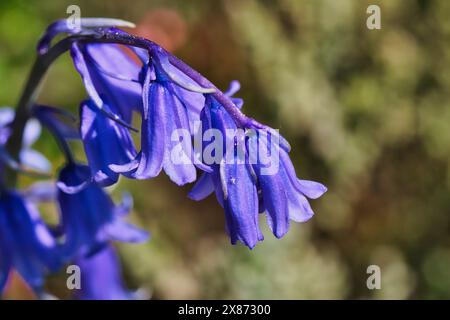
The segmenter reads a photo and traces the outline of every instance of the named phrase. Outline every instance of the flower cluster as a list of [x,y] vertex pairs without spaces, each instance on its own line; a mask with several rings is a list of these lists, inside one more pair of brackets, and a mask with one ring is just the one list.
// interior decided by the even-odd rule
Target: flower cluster
[[[152,41],[134,36],[116,28],[128,24],[120,20],[104,19],[82,19],[82,29],[70,30],[64,21],[57,21],[48,28],[38,45],[38,59],[48,58],[67,44],[76,70],[81,76],[88,98],[79,104],[79,128],[73,128],[63,119],[70,116],[59,109],[34,103],[30,114],[34,117],[25,126],[19,162],[8,153],[8,144],[16,120],[11,109],[0,111],[0,155],[2,179],[0,195],[0,294],[4,287],[10,270],[14,268],[37,293],[41,293],[45,274],[58,269],[65,263],[76,261],[83,271],[82,290],[77,296],[84,299],[124,299],[137,297],[122,287],[118,263],[110,241],[140,242],[147,239],[147,233],[126,222],[124,217],[131,209],[131,199],[128,195],[119,206],[114,203],[104,188],[117,183],[120,175],[132,179],[148,179],[158,176],[163,170],[177,186],[196,182],[188,197],[198,201],[214,193],[226,216],[226,230],[233,244],[240,242],[251,248],[263,239],[258,216],[263,213],[274,236],[280,238],[288,232],[290,220],[301,222],[307,221],[314,214],[307,200],[319,198],[327,189],[320,183],[298,179],[289,156],[290,146],[278,131],[261,124],[241,112],[243,101],[232,96],[239,90],[239,82],[233,81],[228,91],[223,92],[196,71]],[[51,165],[43,156],[30,148],[40,130],[39,122],[52,133],[66,157],[66,164],[60,169],[56,182],[38,183],[21,193],[8,186],[4,173],[8,170],[29,170],[48,171]],[[55,202],[60,213],[60,223],[56,226],[49,226],[44,222],[36,208],[40,201]],[[72,139],[82,140],[87,164],[76,161],[67,142]],[[68,36],[53,46],[52,41],[61,32]],[[140,123],[139,131],[133,127],[134,123]]]

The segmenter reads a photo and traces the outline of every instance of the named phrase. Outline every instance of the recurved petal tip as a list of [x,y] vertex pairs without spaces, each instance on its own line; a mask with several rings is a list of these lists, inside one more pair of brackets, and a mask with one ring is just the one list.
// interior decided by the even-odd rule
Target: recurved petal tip
[[298,179],[298,185],[301,192],[306,196],[311,199],[316,199],[323,195],[327,190],[327,187],[320,183],[314,181],[306,180],[302,180]]

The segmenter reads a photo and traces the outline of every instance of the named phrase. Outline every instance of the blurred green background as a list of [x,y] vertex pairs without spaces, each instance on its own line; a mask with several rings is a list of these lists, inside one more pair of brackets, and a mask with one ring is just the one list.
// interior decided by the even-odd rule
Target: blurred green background
[[[242,246],[231,246],[224,230],[224,214],[213,196],[200,203],[189,200],[186,195],[191,186],[177,188],[164,174],[151,181],[121,181],[112,192],[118,196],[122,190],[130,190],[135,199],[134,221],[152,232],[152,240],[144,245],[119,245],[125,277],[130,288],[145,288],[156,299],[263,299],[372,298],[377,299],[450,298],[450,1],[402,0],[369,1],[351,0],[311,0],[131,1],[110,0],[92,1],[35,1],[1,0],[0,8],[0,105],[15,105],[34,58],[36,41],[50,21],[66,17],[67,5],[78,4],[84,17],[102,16],[126,19],[138,23],[136,33],[151,38],[176,54],[223,89],[235,78],[242,83],[241,97],[245,99],[244,112],[279,130],[292,144],[291,156],[300,177],[325,183],[330,189],[321,199],[311,202],[317,215],[306,224],[292,224],[288,235],[277,241],[264,226],[265,240],[252,251]],[[86,93],[68,55],[64,55],[53,67],[46,80],[39,101],[74,111]],[[45,134],[36,147],[51,158],[57,168],[63,161],[50,136]],[[367,267],[373,264],[381,266],[382,290],[367,290]],[[381,6],[382,30],[367,30],[368,4]],[[49,278],[48,289],[60,297],[68,297],[64,272]],[[15,281],[8,296],[25,298],[29,295]],[[79,159],[84,159],[79,145]]]

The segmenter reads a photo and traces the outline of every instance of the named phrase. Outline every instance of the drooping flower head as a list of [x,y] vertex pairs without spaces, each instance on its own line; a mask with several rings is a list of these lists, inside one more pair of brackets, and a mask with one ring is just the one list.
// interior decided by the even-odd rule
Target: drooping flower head
[[[148,237],[148,233],[141,230],[128,223],[124,219],[131,209],[133,199],[129,196],[124,197],[123,204],[116,206],[112,200],[92,174],[92,168],[78,163],[74,159],[66,140],[79,136],[54,115],[57,113],[54,108],[43,106],[35,106],[33,113],[52,133],[66,155],[66,164],[60,171],[53,200],[58,204],[61,219],[57,234],[63,238],[61,253],[62,258],[67,261],[76,256],[84,254],[89,254],[99,249],[111,240],[134,242],[145,241]],[[107,126],[101,125],[97,127],[101,132],[87,132],[81,129],[81,136],[88,134],[101,134],[109,140],[109,152],[116,150],[121,153],[124,149],[114,148],[113,140],[117,135],[108,136],[108,132],[101,130]],[[85,120],[86,125],[88,116],[91,121],[112,121],[107,118],[97,118],[87,112],[95,110],[87,100],[85,108],[80,111]],[[101,150],[106,146],[99,143],[94,146]],[[102,154],[108,154],[104,148]]]
[[65,237],[65,241],[63,247],[63,255],[68,259],[80,254],[88,254],[102,247],[110,240],[115,240],[129,242],[139,242],[147,240],[148,234],[128,223],[124,220],[124,216],[129,212],[131,205],[131,198],[126,198],[123,204],[119,206],[114,205],[112,200],[103,189],[98,186],[92,178],[90,168],[87,166],[74,163],[68,163],[60,172],[57,184],[58,188],[57,198],[61,213],[62,229]]
[[[289,228],[290,219],[297,222],[305,222],[314,215],[307,198],[315,199],[321,196],[327,190],[325,186],[316,182],[298,179],[291,161],[288,155],[289,147],[282,138],[272,129],[263,129],[250,126],[239,129],[236,123],[220,103],[212,97],[208,97],[206,105],[202,113],[202,127],[203,135],[212,130],[218,131],[219,137],[223,137],[223,143],[214,149],[214,157],[216,161],[212,164],[213,172],[204,174],[195,185],[189,196],[195,200],[201,200],[215,191],[216,196],[220,204],[224,207],[226,215],[226,228],[233,244],[239,241],[252,248],[263,239],[259,226],[258,213],[265,213],[268,225],[275,236],[279,238],[285,235]],[[210,149],[211,143],[203,143],[203,153]]]
[[81,136],[91,172],[96,182],[102,186],[108,186],[118,181],[119,174],[110,169],[109,165],[114,164],[126,164],[133,160],[137,155],[132,139],[128,130],[116,122],[101,114],[95,106],[93,100],[85,100],[80,107],[80,125]]
[[[140,72],[134,71],[135,76],[142,85],[141,136],[141,149],[133,160],[124,164],[117,163],[107,165],[111,171],[123,174],[131,178],[143,179],[157,176],[162,169],[179,185],[196,180],[195,165],[206,173],[199,181],[191,194],[192,198],[199,199],[215,190],[219,202],[225,209],[227,220],[227,230],[233,243],[240,241],[252,248],[263,238],[259,225],[259,212],[266,212],[267,222],[275,237],[282,237],[288,230],[290,220],[302,222],[308,220],[313,214],[307,198],[317,198],[327,190],[321,183],[298,179],[288,153],[290,148],[287,142],[276,131],[249,118],[240,111],[243,101],[230,97],[238,88],[236,81],[226,94],[221,93],[211,83],[178,59],[154,43],[144,41],[135,44],[140,48],[145,47],[148,51],[139,51],[142,64]],[[179,129],[188,129],[191,136],[195,135],[193,121],[198,120],[200,109],[203,109],[201,118],[203,135],[209,130],[218,130],[224,138],[222,151],[214,154],[223,157],[213,165],[188,161],[175,163],[171,153],[181,142],[172,134]],[[183,139],[186,143],[182,144],[181,157],[192,159],[192,144],[190,139]],[[246,135],[251,129],[257,132],[252,136],[227,138],[227,131],[243,130]],[[113,32],[126,40],[127,45],[132,45],[136,39],[121,31],[109,30],[106,34]],[[262,152],[270,154],[269,160],[276,159],[268,164],[260,157],[254,157],[255,151],[259,156]],[[229,159],[227,150],[231,146],[237,149]],[[203,144],[203,152],[211,146]],[[106,75],[105,69],[101,68],[100,72]]]
[[[223,93],[196,71],[152,41],[131,35],[113,27],[130,25],[120,19],[81,19],[80,28],[70,28],[65,20],[54,22],[38,44],[38,53],[41,58],[55,47],[64,48],[68,42],[76,69],[81,76],[89,98],[81,103],[79,133],[74,134],[53,117],[56,112],[51,107],[37,106],[29,113],[50,129],[62,148],[68,162],[59,173],[56,196],[61,214],[61,227],[50,232],[31,202],[33,197],[46,197],[45,192],[30,192],[27,196],[0,185],[0,293],[4,286],[10,269],[15,268],[34,289],[40,290],[46,272],[75,257],[83,270],[83,290],[78,297],[86,299],[125,299],[134,297],[123,287],[116,255],[109,245],[110,240],[138,242],[147,239],[146,233],[125,222],[124,216],[130,209],[129,201],[117,207],[102,187],[117,183],[120,174],[133,179],[153,178],[164,170],[173,182],[180,185],[196,181],[198,168],[204,172],[189,195],[192,199],[199,200],[214,192],[218,201],[225,211],[227,231],[233,244],[241,242],[252,249],[263,237],[259,224],[260,212],[265,215],[268,226],[276,237],[281,238],[288,232],[290,221],[305,222],[314,215],[307,199],[316,199],[326,191],[326,187],[316,182],[298,179],[289,156],[290,146],[278,132],[249,118],[240,110],[243,104],[241,99],[231,97],[240,87],[235,81],[227,92]],[[3,165],[22,171],[24,164],[42,171],[49,167],[44,158],[30,148],[40,127],[32,124],[26,126],[18,163],[8,154],[5,145],[11,134],[11,110],[0,111],[0,174],[3,178]],[[89,166],[78,164],[74,159],[66,139],[80,137],[83,143]],[[200,141],[201,154],[215,161],[196,161],[192,140],[198,134],[215,138]],[[133,126],[135,113],[140,119],[140,148],[133,143]],[[52,40],[59,32],[73,35],[62,40],[63,46],[50,47]],[[195,122],[200,120],[201,126],[197,133]],[[180,136],[175,133],[185,130],[188,135]]]

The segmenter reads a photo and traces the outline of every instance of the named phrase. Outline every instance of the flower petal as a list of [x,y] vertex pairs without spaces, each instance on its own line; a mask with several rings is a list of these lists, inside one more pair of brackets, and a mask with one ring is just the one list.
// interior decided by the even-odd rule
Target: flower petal
[[128,172],[133,171],[139,166],[139,162],[137,159],[133,159],[133,160],[127,163],[120,165],[114,164],[110,164],[109,167],[113,172],[125,174],[130,173]]
[[51,181],[40,181],[32,184],[25,192],[26,198],[32,202],[45,202],[54,201],[57,196],[57,190],[55,182]]
[[0,107],[0,127],[4,127],[9,124],[14,120],[15,112],[13,108],[9,107]]
[[171,107],[166,105],[165,95],[165,91],[164,87],[156,82],[150,85],[150,72],[148,72],[144,86],[144,108],[142,118],[141,143],[141,151],[138,157],[139,161],[139,165],[136,170],[132,175],[137,179],[145,179],[154,177],[158,175],[162,169],[165,152],[165,109]]
[[229,97],[231,97],[240,90],[241,86],[240,82],[236,80],[232,80],[234,81],[231,81],[229,87],[229,88],[223,93]]
[[108,186],[118,181],[118,174],[110,169],[109,164],[124,164],[128,163],[137,155],[130,135],[127,129],[124,128],[108,118],[99,113],[91,101],[89,100],[81,104],[80,110],[81,128],[80,128],[82,140],[88,161],[95,180],[100,186]]
[[83,190],[87,187],[92,183],[92,178],[89,166],[85,166],[77,165],[72,163],[67,165],[60,171],[59,178],[56,184],[59,190],[67,194],[74,194],[78,193]]
[[316,199],[323,195],[327,190],[327,186],[326,188],[323,184],[313,181],[307,180],[300,180],[300,179],[296,181],[298,181],[299,187],[302,193],[306,196],[311,199]]
[[171,180],[178,185],[183,185],[195,181],[196,177],[196,170],[193,164],[193,150],[190,132],[189,129],[189,123],[186,110],[177,97],[172,95],[170,91],[166,89],[165,92],[165,106],[166,116],[165,131],[166,135],[165,142],[166,146],[163,166],[164,170]]
[[101,96],[102,93],[105,99],[108,96],[103,92],[99,92],[95,84],[97,83],[89,71],[93,68],[88,63],[85,58],[84,52],[82,48],[77,43],[73,43],[71,50],[71,54],[75,67],[80,74],[82,78],[85,88],[92,101],[93,101],[96,108],[112,120],[131,130],[136,130],[133,128],[118,115],[118,110],[111,110],[109,105],[105,104]]
[[121,220],[117,219],[112,223],[105,226],[104,232],[107,234],[109,239],[119,241],[133,243],[138,243],[146,241],[149,239],[149,233],[133,225]]
[[210,194],[214,192],[215,188],[211,174],[205,173],[203,173],[197,181],[191,191],[189,192],[188,197],[193,200],[198,201],[202,200],[209,196]]
[[[246,163],[239,163],[236,153],[232,163],[226,163],[224,159],[215,173],[215,182],[216,186],[220,185],[220,188],[216,187],[216,195],[219,200],[223,195],[223,203],[226,214],[227,231],[230,236],[232,244],[240,241],[250,248],[253,248],[257,242],[262,240],[263,236],[259,228],[258,205],[258,196],[254,178],[248,169]],[[227,129],[237,129],[236,125],[226,111],[212,99],[209,106],[211,117],[211,127],[220,130],[223,134],[225,138],[230,138],[225,133]]]
[[292,178],[289,171],[286,167],[286,161],[281,160],[280,165],[279,174],[282,180],[285,181],[284,188],[288,201],[288,210],[290,219],[296,222],[304,222],[310,219],[314,214],[314,213],[308,201],[301,191],[299,191],[297,186],[292,182]]
[[194,134],[195,122],[199,120],[200,113],[203,108],[205,104],[205,100],[204,95],[196,92],[189,91],[171,83],[167,85],[167,86],[170,91],[176,96],[186,109],[189,121],[189,127],[192,135]]
[[76,264],[80,266],[81,272],[81,289],[76,294],[76,299],[89,300],[126,300],[136,298],[134,292],[128,291],[124,286],[121,273],[120,262],[114,249],[112,246],[108,245],[95,254],[88,257],[82,257],[76,260]]
[[22,149],[20,152],[20,159],[21,163],[27,167],[41,172],[46,173],[50,172],[51,168],[51,164],[47,158],[39,152],[36,151],[32,149]]
[[23,146],[26,147],[30,147],[39,137],[41,133],[41,126],[38,121],[34,119],[31,119],[27,121],[24,131],[23,136]]
[[[69,259],[79,253],[86,253],[91,252],[107,239],[100,238],[100,232],[106,225],[114,220],[113,211],[113,205],[112,201],[103,190],[93,183],[86,181],[86,177],[90,177],[90,170],[88,166],[73,164],[69,164],[61,170],[59,177],[58,185],[60,189],[58,192],[58,201],[62,217],[62,221],[65,237],[65,243],[63,244],[62,251],[63,256]],[[84,188],[75,193],[70,192],[60,188],[61,184],[68,185],[84,185]]]
[[[276,237],[279,238],[283,237],[287,232],[289,228],[289,223],[288,198],[285,190],[286,181],[282,175],[280,175],[280,167],[277,172],[274,172],[268,174],[261,169],[264,167],[261,163],[255,163],[253,167],[258,183],[258,187],[260,191],[260,201],[263,201],[260,205],[260,212],[264,209],[267,213],[267,222],[271,230]],[[251,137],[250,138],[247,145],[249,154],[257,155],[260,152],[266,152],[273,151],[271,146],[270,150],[268,144],[272,142],[263,132],[258,132],[258,134]],[[273,158],[270,158],[271,162],[265,165],[274,165],[272,162]]]
[[44,274],[49,270],[55,271],[60,266],[61,262],[56,251],[56,242],[41,219],[37,210],[34,206],[24,200],[20,194],[14,192],[6,191],[0,197],[0,243],[7,248],[5,252],[9,252],[8,264],[18,271],[19,273],[33,289],[38,290],[41,288],[44,282]]
[[124,192],[122,196],[122,202],[118,205],[115,208],[115,214],[118,216],[122,217],[130,213],[133,207],[133,203],[134,203],[132,196],[128,193]]
[[132,119],[132,111],[140,111],[142,108],[142,85],[140,81],[140,74],[143,68],[129,56],[118,45],[112,44],[87,44],[83,52],[86,59],[87,65],[96,89],[105,102],[108,104],[111,110],[121,116],[127,123],[131,123]]
[[282,181],[278,175],[259,175],[258,177],[261,189],[262,189],[262,195],[265,208],[267,212],[267,221],[270,228],[274,235],[278,238],[283,237],[287,232],[289,228],[288,200],[284,190],[284,181]]
[[226,212],[227,229],[230,235],[231,241],[234,245],[238,239],[250,248],[253,248],[257,242],[263,239],[262,234],[259,228],[258,215],[258,199],[256,187],[249,172],[244,164],[229,165],[225,164],[221,179],[226,183],[226,197],[224,193],[224,208]]
[[239,98],[231,98],[231,101],[235,104],[238,109],[241,109],[244,103],[243,99]]

